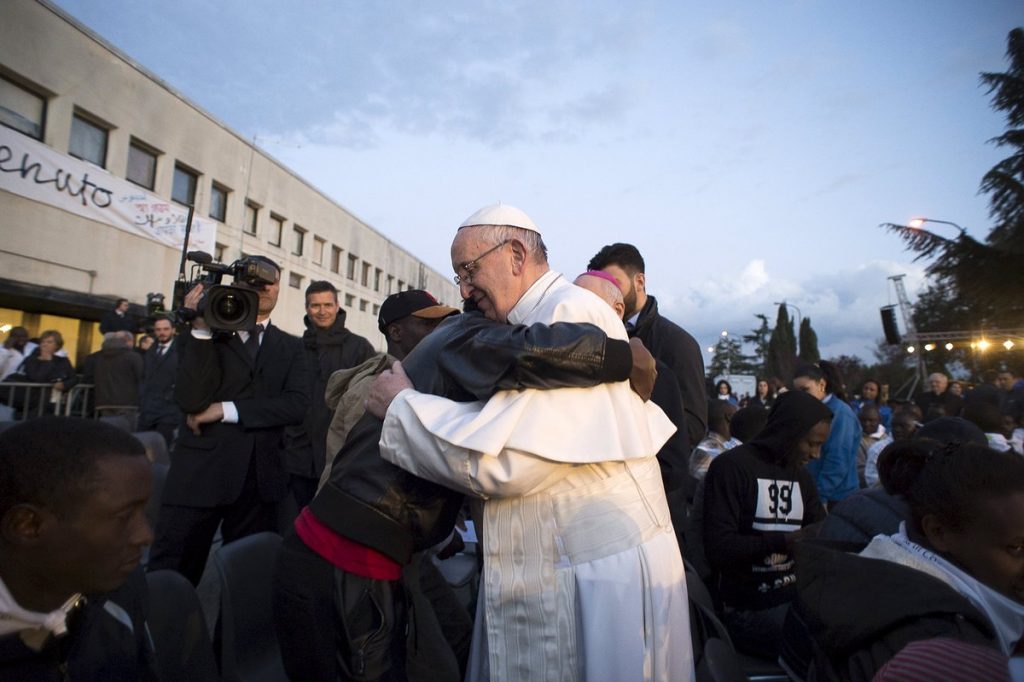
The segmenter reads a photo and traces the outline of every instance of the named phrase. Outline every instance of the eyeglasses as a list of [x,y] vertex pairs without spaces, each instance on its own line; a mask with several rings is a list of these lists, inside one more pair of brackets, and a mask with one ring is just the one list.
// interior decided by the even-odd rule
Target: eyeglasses
[[476,272],[479,268],[479,262],[488,255],[509,243],[509,241],[505,240],[484,252],[474,259],[460,264],[455,269],[464,271],[464,275],[454,275],[453,279],[456,285],[466,284],[471,285]]

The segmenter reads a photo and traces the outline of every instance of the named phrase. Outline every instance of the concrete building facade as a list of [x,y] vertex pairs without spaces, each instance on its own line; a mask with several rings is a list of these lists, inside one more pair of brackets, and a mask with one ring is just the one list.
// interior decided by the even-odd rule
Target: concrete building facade
[[[72,360],[100,346],[96,322],[122,296],[133,303],[132,312],[141,316],[148,293],[162,292],[170,303],[172,285],[178,274],[185,205],[192,201],[201,235],[216,260],[229,263],[245,254],[265,254],[283,266],[281,296],[272,321],[287,331],[301,335],[305,289],[311,281],[326,279],[336,285],[349,328],[383,350],[384,341],[375,324],[378,306],[387,295],[406,288],[425,288],[449,305],[458,305],[459,295],[449,277],[430,268],[200,108],[58,8],[42,0],[4,0],[0,10],[0,282],[0,341],[11,325],[24,324],[34,335],[50,327],[62,330]],[[112,218],[113,208],[131,209]]]

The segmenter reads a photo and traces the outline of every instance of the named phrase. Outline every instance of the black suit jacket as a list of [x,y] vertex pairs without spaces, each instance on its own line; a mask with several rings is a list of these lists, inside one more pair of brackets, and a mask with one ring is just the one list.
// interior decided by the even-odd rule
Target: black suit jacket
[[239,424],[219,423],[204,425],[200,436],[196,436],[184,425],[180,430],[163,496],[163,503],[197,507],[210,507],[230,504],[238,499],[252,459],[254,458],[260,498],[265,501],[278,501],[286,495],[288,477],[283,468],[281,442],[284,427],[301,423],[308,407],[307,371],[300,340],[270,325],[265,332],[254,362],[237,334],[222,334],[209,341],[182,335],[175,396],[178,405],[185,414],[198,413],[213,403],[232,401],[238,410]]
[[689,441],[687,418],[681,394],[675,376],[666,364],[656,359],[657,376],[654,385],[651,401],[662,409],[676,427],[676,431],[662,447],[657,454],[673,525],[677,532],[680,539],[686,526],[688,504],[695,490],[696,482],[689,473],[689,461],[692,448]]
[[162,356],[158,354],[159,344],[155,344],[143,355],[143,381],[140,399],[140,423],[177,423],[181,418],[181,413],[174,398],[174,390],[177,378],[180,341],[175,337],[166,353]]
[[702,440],[707,430],[707,400],[703,359],[699,345],[689,333],[671,321],[659,315],[656,299],[649,295],[646,303],[639,315],[635,328],[629,335],[639,337],[654,357],[669,367],[678,382],[686,419],[689,443],[696,444]]
[[123,316],[119,315],[113,310],[108,310],[102,317],[99,330],[103,334],[119,331],[127,331],[135,333],[136,329],[136,323],[127,313]]

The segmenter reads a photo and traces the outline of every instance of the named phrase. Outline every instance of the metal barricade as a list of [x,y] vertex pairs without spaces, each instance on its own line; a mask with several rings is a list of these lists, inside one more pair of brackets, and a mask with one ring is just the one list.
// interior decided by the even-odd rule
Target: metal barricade
[[79,383],[64,393],[63,410],[60,414],[64,416],[87,417],[93,417],[92,402],[92,396],[94,385],[90,384]]
[[19,421],[49,414],[61,414],[61,403],[64,392],[54,391],[51,383],[17,382],[1,382],[0,387],[0,402],[7,408],[4,419]]
[[46,415],[92,417],[91,403],[93,384],[78,384],[66,391],[55,391],[51,383],[15,382],[0,382],[0,421],[21,421]]

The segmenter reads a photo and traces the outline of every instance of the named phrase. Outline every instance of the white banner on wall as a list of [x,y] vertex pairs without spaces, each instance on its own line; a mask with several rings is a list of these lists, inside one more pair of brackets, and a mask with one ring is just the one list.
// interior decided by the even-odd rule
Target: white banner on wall
[[[160,243],[178,250],[182,249],[188,210],[91,164],[61,153],[33,139],[6,127],[0,126],[0,189],[34,200]],[[214,253],[216,237],[216,222],[194,217],[189,238],[189,250],[201,250]]]

